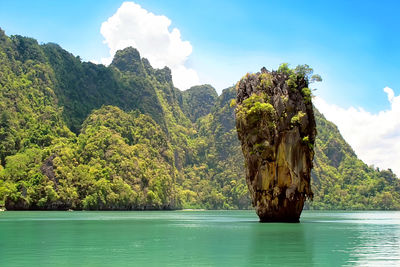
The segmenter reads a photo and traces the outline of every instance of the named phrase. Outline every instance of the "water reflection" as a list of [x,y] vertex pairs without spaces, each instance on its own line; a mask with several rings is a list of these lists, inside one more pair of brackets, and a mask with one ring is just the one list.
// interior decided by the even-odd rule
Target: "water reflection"
[[306,233],[312,237],[310,241],[313,245],[314,257],[313,261],[315,265],[319,265],[328,263],[333,266],[400,266],[400,212],[375,212],[338,212],[306,213],[303,221],[304,225],[315,225]]
[[400,216],[392,216],[400,214],[390,214],[392,215],[376,213],[367,219],[364,218],[362,223],[357,224],[357,230],[359,234],[357,241],[357,246],[354,247],[351,253],[352,257],[350,261],[353,265],[362,266],[400,266]]
[[249,258],[248,265],[266,265],[281,266],[285,265],[290,266],[313,266],[313,256],[312,243],[308,241],[307,230],[307,226],[303,224],[269,223],[271,224],[258,224],[251,229],[251,243],[249,247]]
[[106,265],[113,266],[148,266],[297,266],[400,266],[400,212],[321,212],[309,211],[303,212],[300,224],[271,223],[267,224],[259,223],[253,211],[218,211],[178,212],[58,212],[27,212],[3,213],[0,217],[0,266],[14,265],[27,266],[85,266],[89,265],[96,266]]

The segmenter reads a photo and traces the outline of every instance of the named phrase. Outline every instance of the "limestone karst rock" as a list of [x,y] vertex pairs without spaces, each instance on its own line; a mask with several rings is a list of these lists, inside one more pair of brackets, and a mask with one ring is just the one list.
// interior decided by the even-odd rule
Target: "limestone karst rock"
[[276,71],[269,71],[263,68],[260,73],[246,75],[237,84],[236,126],[245,160],[246,172],[246,179],[254,206],[261,222],[298,222],[306,198],[313,198],[310,183],[310,175],[314,154],[313,148],[316,135],[316,128],[311,99],[311,92],[308,85],[312,71],[307,65],[299,66],[293,70],[288,68],[287,65],[283,65]]

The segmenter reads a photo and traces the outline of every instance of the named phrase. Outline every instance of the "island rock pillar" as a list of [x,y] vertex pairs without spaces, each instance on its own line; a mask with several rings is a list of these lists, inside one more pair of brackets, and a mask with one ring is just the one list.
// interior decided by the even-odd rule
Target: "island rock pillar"
[[298,222],[306,199],[312,197],[310,181],[314,152],[313,148],[316,135],[316,128],[311,97],[311,92],[308,87],[310,70],[307,65],[298,67],[293,70],[284,65],[280,67],[278,71],[268,71],[264,68],[258,73],[245,75],[237,84],[237,94],[235,114],[236,118],[236,126],[245,160],[246,178],[252,201],[261,222]]

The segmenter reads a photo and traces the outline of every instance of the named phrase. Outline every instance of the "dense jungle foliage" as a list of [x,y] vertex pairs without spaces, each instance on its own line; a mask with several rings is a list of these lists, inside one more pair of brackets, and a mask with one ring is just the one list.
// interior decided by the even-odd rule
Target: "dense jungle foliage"
[[[0,28],[0,205],[10,209],[86,209],[90,210],[203,208],[210,209],[245,209],[251,207],[244,172],[244,162],[235,127],[234,110],[231,100],[235,98],[235,87],[225,89],[219,97],[211,85],[200,85],[185,91],[178,90],[173,85],[169,68],[155,69],[132,47],[117,52],[111,65],[107,67],[83,61],[53,43],[39,45],[35,39],[18,36],[7,37]],[[322,209],[400,209],[400,182],[390,169],[382,171],[368,166],[361,161],[341,136],[335,125],[325,119],[316,109],[318,136],[316,141],[313,180],[314,201],[307,203],[307,208]]]

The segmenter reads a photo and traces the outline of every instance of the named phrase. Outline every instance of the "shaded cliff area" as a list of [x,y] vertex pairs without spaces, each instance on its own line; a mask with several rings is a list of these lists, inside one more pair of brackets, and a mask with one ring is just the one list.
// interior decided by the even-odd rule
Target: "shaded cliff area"
[[[236,94],[235,87],[227,88],[218,97],[214,88],[208,85],[195,87],[186,91],[181,91],[174,87],[169,68],[155,69],[132,47],[117,52],[112,64],[108,67],[85,62],[53,43],[39,45],[35,39],[19,36],[7,36],[0,29],[0,206],[5,206],[9,209],[73,209],[106,210],[203,208],[208,209],[246,209],[252,207],[245,178],[244,160],[235,126],[234,106],[230,105]],[[312,179],[313,202],[306,202],[306,208],[327,209],[400,209],[400,187],[397,177],[389,170],[379,170],[369,167],[359,160],[340,135],[336,127],[315,110],[317,129],[319,133],[315,141],[315,155]]]
[[312,198],[310,179],[314,153],[313,149],[316,136],[316,128],[311,99],[311,92],[308,86],[312,70],[307,66],[300,66],[292,70],[282,65],[277,71],[267,71],[264,67],[260,73],[246,75],[237,84],[236,126],[245,160],[246,179],[252,199],[252,203],[261,221],[281,221],[298,222],[306,197]]

